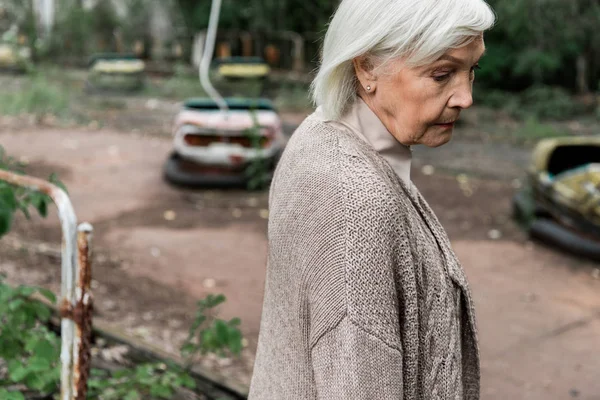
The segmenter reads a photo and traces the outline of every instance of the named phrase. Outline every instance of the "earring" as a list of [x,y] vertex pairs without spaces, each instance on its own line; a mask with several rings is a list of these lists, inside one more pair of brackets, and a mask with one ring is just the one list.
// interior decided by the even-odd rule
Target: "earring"
[[366,88],[367,91],[370,91],[371,90],[371,86],[369,84]]

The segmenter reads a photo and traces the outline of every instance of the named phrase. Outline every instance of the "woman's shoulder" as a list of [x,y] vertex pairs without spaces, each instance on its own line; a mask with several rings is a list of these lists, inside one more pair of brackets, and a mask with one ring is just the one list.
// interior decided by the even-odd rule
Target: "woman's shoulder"
[[276,210],[280,204],[286,210],[292,203],[310,201],[312,206],[301,209],[315,209],[322,203],[332,208],[332,199],[335,205],[330,211],[347,212],[352,211],[356,217],[372,218],[374,213],[386,219],[395,218],[406,210],[407,198],[390,166],[367,144],[354,133],[345,129],[339,124],[330,124],[314,114],[305,119],[292,136],[278,164],[271,190],[271,203]]
[[294,173],[300,173],[310,178],[312,171],[326,169],[337,178],[342,178],[346,181],[353,181],[361,178],[353,174],[363,175],[361,173],[368,175],[373,179],[389,177],[391,171],[375,150],[356,134],[339,122],[325,120],[317,110],[305,119],[294,132],[287,145],[280,162],[283,166],[294,167],[287,172]]

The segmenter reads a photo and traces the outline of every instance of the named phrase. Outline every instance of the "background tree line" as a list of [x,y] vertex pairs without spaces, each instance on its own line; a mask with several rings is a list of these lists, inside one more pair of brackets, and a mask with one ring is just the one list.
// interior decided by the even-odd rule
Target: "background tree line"
[[[597,89],[600,75],[600,0],[488,0],[499,18],[496,27],[487,34],[487,52],[479,78],[486,86],[511,90],[521,90],[534,85],[559,85],[581,94]],[[223,29],[254,31],[277,31],[288,30],[298,32],[322,33],[338,2],[329,0],[314,0],[309,3],[304,0],[255,0],[249,1],[223,0],[221,23]],[[206,29],[211,0],[177,0],[189,30],[196,31]]]
[[[491,88],[514,91],[545,85],[562,87],[572,93],[582,95],[599,90],[600,66],[600,0],[488,0],[498,15],[497,26],[485,36],[488,50],[478,77],[478,84]],[[88,56],[100,47],[118,51],[118,44],[140,41],[145,44],[146,56],[151,47],[149,35],[150,4],[157,0],[96,0],[91,8],[84,9],[82,0],[57,0],[58,6],[55,26],[49,40],[35,40],[35,25],[31,21],[33,0],[0,0],[0,33],[5,32],[15,21],[39,55],[51,60],[66,54]],[[223,0],[220,27],[223,31],[244,31],[257,34],[291,31],[303,34],[308,45],[324,35],[329,19],[338,4],[339,0]],[[211,0],[169,0],[169,10],[173,24],[173,38],[165,41],[179,41],[189,54],[194,35],[207,27]],[[306,59],[310,61],[318,59],[318,46],[312,45]],[[127,18],[120,18],[114,7],[117,3],[127,10]],[[290,49],[282,49],[283,55]]]

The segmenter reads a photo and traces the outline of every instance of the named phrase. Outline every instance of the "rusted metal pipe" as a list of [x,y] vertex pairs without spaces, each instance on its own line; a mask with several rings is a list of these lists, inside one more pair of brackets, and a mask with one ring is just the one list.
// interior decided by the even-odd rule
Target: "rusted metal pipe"
[[87,382],[89,375],[91,363],[92,314],[93,310],[93,300],[91,292],[91,271],[92,249],[91,244],[93,229],[89,223],[83,223],[78,226],[77,242],[78,248],[78,272],[76,294],[76,304],[73,313],[73,319],[76,325],[75,342],[73,349],[74,370],[73,387],[74,398],[77,400],[85,400],[87,395]]
[[[85,388],[87,384],[87,371],[89,367],[89,342],[88,336],[91,331],[91,298],[89,283],[91,278],[90,261],[91,252],[90,239],[92,229],[89,224],[82,224],[80,228],[81,244],[81,250],[78,249],[77,219],[71,202],[67,194],[59,187],[39,178],[16,174],[5,170],[0,170],[0,179],[13,185],[28,188],[48,195],[57,206],[62,230],[61,261],[61,291],[60,310],[62,318],[61,323],[61,351],[60,355],[61,365],[61,400],[85,399]],[[83,397],[78,394],[83,392]]]

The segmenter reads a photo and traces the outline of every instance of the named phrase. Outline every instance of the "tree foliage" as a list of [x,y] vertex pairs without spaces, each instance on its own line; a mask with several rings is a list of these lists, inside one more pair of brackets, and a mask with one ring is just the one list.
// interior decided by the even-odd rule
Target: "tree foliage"
[[[563,86],[569,89],[583,91],[596,88],[600,77],[600,34],[600,0],[488,0],[498,16],[497,25],[485,35],[488,50],[478,79],[490,87],[519,90],[534,85],[546,84]],[[223,0],[220,22],[220,28],[227,30],[263,31],[272,32],[289,30],[304,33],[323,33],[329,20],[337,5],[337,1],[320,0],[309,3],[302,0],[255,0],[244,2],[237,0]],[[211,1],[177,0],[187,26],[192,33],[207,28]]]
[[497,0],[489,0],[498,17],[496,26],[486,36],[488,51],[484,61],[485,69],[480,76],[489,86],[521,89],[529,85],[558,84],[573,89],[585,90],[585,86],[595,87],[600,73],[600,53],[594,49],[600,49],[600,30],[596,29],[600,21],[600,0],[515,0],[511,1]]
[[[254,0],[250,1],[228,0],[223,0],[220,21],[220,27],[224,29],[267,32],[280,31],[311,32],[321,32],[337,6],[337,2],[328,0],[315,0],[308,2],[301,0]],[[176,0],[183,14],[187,27],[192,31],[206,29],[210,13],[211,1],[207,0],[200,1],[192,0]]]

